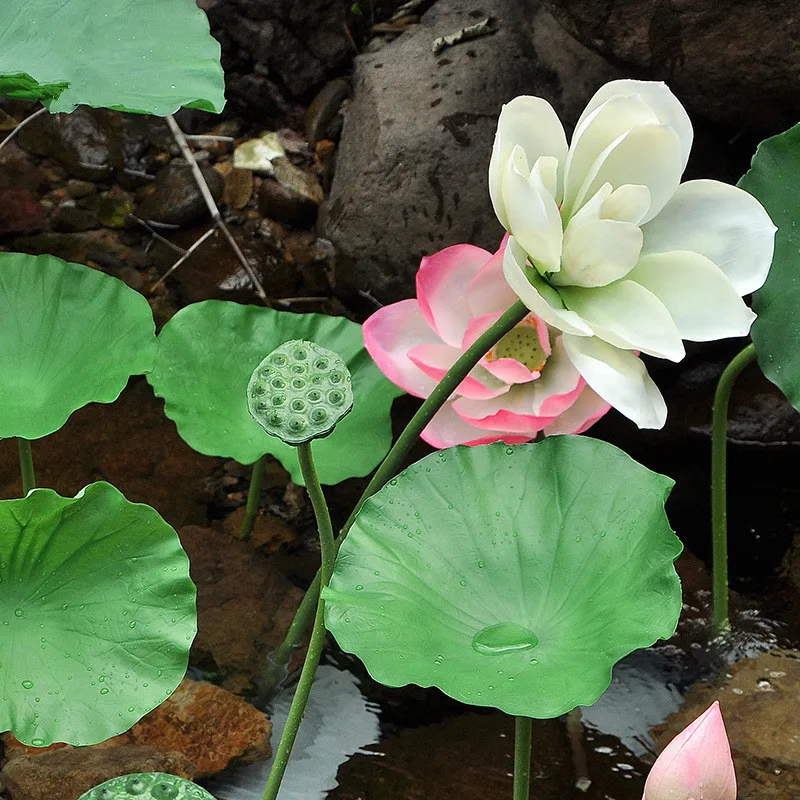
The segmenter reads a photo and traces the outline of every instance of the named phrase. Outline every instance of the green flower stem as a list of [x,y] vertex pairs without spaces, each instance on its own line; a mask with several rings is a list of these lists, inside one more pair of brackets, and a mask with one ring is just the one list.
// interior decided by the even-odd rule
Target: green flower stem
[[239,538],[244,541],[249,540],[253,530],[258,511],[260,497],[266,465],[267,455],[265,454],[256,461],[253,467],[244,518],[242,524]]
[[727,538],[727,487],[726,483],[728,406],[732,388],[737,378],[745,368],[755,360],[756,356],[754,345],[750,344],[739,353],[728,365],[720,377],[714,397],[712,420],[712,437],[711,500],[713,556],[713,624],[715,633],[721,633],[729,627],[728,616],[728,561]]
[[[373,476],[335,540],[337,550],[353,523],[364,502],[386,484],[397,472],[421,433],[455,390],[487,352],[530,313],[528,308],[519,300],[510,308],[459,357],[412,418]],[[265,689],[269,691],[270,676],[279,674],[281,669],[285,667],[310,623],[320,590],[320,572],[308,589],[283,642],[272,654],[268,673],[265,677]]]
[[531,758],[532,726],[532,719],[528,717],[518,716],[515,719],[515,740],[514,763],[513,794],[513,800],[529,800]]
[[28,439],[18,438],[19,455],[23,496],[26,496],[30,490],[36,488],[34,468],[32,457],[31,443]]
[[[324,600],[319,597],[309,647],[283,733],[281,737],[263,796],[263,800],[276,800],[305,709],[322,652],[326,634],[324,623]],[[336,551],[332,524],[329,512],[314,464],[310,442],[298,446],[298,455],[303,476],[316,518],[320,539],[322,562],[320,573],[320,586],[327,586],[332,574]]]

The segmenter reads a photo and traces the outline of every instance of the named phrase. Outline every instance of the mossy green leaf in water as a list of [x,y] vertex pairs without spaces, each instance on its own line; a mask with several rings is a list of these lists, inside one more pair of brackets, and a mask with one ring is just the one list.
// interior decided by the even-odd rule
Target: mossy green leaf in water
[[777,228],[773,261],[765,284],[753,294],[753,309],[758,315],[751,330],[760,368],[768,378],[780,388],[795,408],[800,410],[800,269],[800,123],[785,132],[761,142],[753,159],[751,168],[739,182],[739,186],[755,196],[764,206]]
[[220,113],[224,105],[224,83],[218,42],[211,36],[207,17],[193,0],[128,0],[121,2],[86,0],[6,0],[0,6],[0,95],[29,100],[41,99],[51,112],[70,112],[79,104],[164,116],[184,106]]
[[146,299],[119,280],[96,270],[47,255],[35,256],[16,253],[0,253],[0,437],[41,438],[59,429],[73,412],[91,402],[114,402],[132,375],[150,370],[156,354],[155,324]]
[[413,465],[366,502],[339,552],[329,589],[324,590],[327,626],[343,649],[359,656],[375,679],[391,687],[410,683],[436,687],[464,703],[496,707],[510,714],[542,718],[558,716],[577,706],[593,703],[609,685],[612,667],[623,655],[674,633],[681,607],[680,583],[672,563],[682,549],[666,518],[663,505],[674,482],[641,466],[612,445],[582,436],[564,436],[512,447],[499,443],[439,451]]
[[91,483],[74,498],[63,498],[50,489],[34,489],[23,499],[0,501],[0,732],[9,730],[23,743],[38,747],[61,741],[77,745],[95,744],[123,732],[169,696],[185,675],[190,645],[196,632],[195,588],[189,576],[189,561],[174,530],[149,506],[131,503],[109,483]]

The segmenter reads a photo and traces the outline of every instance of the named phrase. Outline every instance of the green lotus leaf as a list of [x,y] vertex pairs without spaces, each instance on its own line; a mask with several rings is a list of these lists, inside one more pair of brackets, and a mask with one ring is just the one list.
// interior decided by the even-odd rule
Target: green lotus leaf
[[75,745],[91,745],[123,732],[170,695],[185,675],[190,645],[196,632],[195,587],[189,577],[189,561],[174,530],[149,506],[131,503],[109,483],[91,483],[74,498],[63,498],[50,489],[34,489],[23,499],[0,501],[0,730],[10,730],[21,742],[38,747],[64,741]]
[[211,794],[195,783],[171,774],[153,772],[128,774],[110,779],[81,795],[77,800],[216,800]]
[[344,650],[358,656],[376,680],[389,686],[436,686],[458,701],[496,708],[513,714],[545,719],[594,702],[609,687],[612,667],[623,655],[674,633],[681,608],[680,582],[672,564],[682,549],[665,516],[664,502],[674,482],[641,466],[615,447],[587,437],[565,436],[513,447],[500,443],[440,451],[413,465],[366,502],[339,552],[330,586],[325,590],[326,624]]
[[172,318],[160,332],[157,359],[148,378],[157,396],[165,398],[165,414],[176,423],[179,434],[192,448],[204,454],[227,457],[248,465],[269,452],[283,464],[296,484],[304,484],[295,448],[266,433],[248,411],[247,388],[254,370],[269,353],[288,340],[305,339],[340,354],[352,376],[353,412],[340,421],[330,437],[314,441],[314,455],[321,483],[334,484],[348,478],[367,475],[387,452],[391,442],[390,406],[402,392],[382,375],[364,348],[360,326],[344,318],[315,314],[296,314],[212,299],[185,307]]
[[758,315],[751,332],[761,369],[768,378],[780,388],[795,408],[800,410],[800,318],[797,311],[800,306],[800,123],[785,132],[761,142],[753,159],[751,168],[738,184],[757,198],[764,206],[777,227],[774,258],[766,282],[753,296],[753,309]]
[[157,348],[152,314],[146,299],[117,279],[82,265],[69,263],[48,255],[34,256],[15,253],[0,253],[0,437],[40,438],[58,430],[74,411],[91,402],[112,402],[118,397],[131,375],[146,372],[152,365]]
[[224,85],[219,43],[210,35],[208,20],[193,0],[50,0],[8,0],[0,4],[0,95],[28,100],[41,99],[51,112],[70,112],[79,104],[164,116],[186,106],[219,113],[224,107]]

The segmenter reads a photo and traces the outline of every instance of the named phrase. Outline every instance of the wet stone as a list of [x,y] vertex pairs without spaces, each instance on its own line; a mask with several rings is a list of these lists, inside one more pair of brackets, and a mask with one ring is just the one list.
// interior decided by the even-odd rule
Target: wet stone
[[708,707],[715,699],[719,700],[736,768],[740,796],[749,800],[781,800],[800,796],[800,738],[797,734],[796,710],[800,701],[800,651],[773,651],[730,665],[720,679],[718,685],[698,684],[687,694],[685,705],[652,732],[661,749],[680,731]]
[[62,233],[74,233],[86,231],[100,227],[96,214],[89,210],[76,205],[74,201],[67,201],[56,208],[51,214],[50,219],[53,230]]
[[289,225],[304,225],[313,221],[323,197],[322,189],[315,175],[298,168],[285,158],[273,159],[274,178],[263,179],[259,188],[259,210],[264,216]]
[[[153,189],[139,205],[136,213],[140,218],[158,224],[183,226],[204,218],[208,214],[208,210],[193,176],[191,168],[186,163],[172,162],[158,173]],[[201,171],[215,200],[220,200],[224,188],[224,180],[216,170],[202,166]]]
[[197,584],[198,634],[193,646],[195,656],[224,674],[223,686],[233,691],[243,690],[266,664],[266,657],[282,640],[302,597],[302,592],[277,571],[268,558],[247,543],[209,528],[189,526],[179,529],[180,540],[190,559],[192,580]]
[[92,109],[81,106],[69,114],[42,115],[23,128],[19,134],[20,145],[33,153],[55,159],[74,177],[88,181],[109,180],[116,170],[122,170],[124,163],[123,138],[119,122],[119,115],[105,109]]
[[99,746],[77,748],[64,745],[55,749],[12,749],[7,746],[6,753],[7,761],[0,775],[0,779],[11,800],[76,800],[85,792],[109,778],[133,772],[154,771],[172,773],[188,779],[194,778],[193,765],[183,754],[176,752],[163,753],[150,746],[128,745],[115,747]]

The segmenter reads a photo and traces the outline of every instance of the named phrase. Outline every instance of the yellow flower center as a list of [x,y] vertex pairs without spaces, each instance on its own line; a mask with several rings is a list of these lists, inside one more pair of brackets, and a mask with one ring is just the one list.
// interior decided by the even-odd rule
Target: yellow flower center
[[530,315],[502,338],[485,356],[487,361],[492,362],[502,358],[512,358],[521,363],[532,372],[541,372],[547,360],[547,355],[540,342],[536,322],[534,315]]

